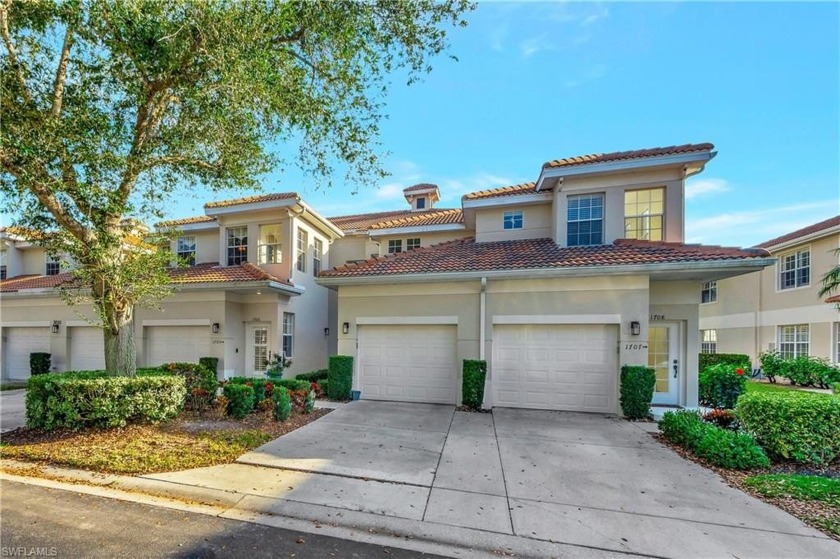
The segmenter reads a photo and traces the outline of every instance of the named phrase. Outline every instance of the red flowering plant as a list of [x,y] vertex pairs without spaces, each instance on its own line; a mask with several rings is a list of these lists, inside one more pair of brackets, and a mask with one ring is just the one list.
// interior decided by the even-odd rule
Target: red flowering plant
[[701,404],[720,409],[733,409],[739,396],[745,391],[747,379],[743,368],[737,368],[733,366],[724,364],[718,364],[706,368],[699,374],[699,396]]
[[738,375],[741,376],[745,374],[745,372],[743,368],[737,368],[735,372],[737,376]]

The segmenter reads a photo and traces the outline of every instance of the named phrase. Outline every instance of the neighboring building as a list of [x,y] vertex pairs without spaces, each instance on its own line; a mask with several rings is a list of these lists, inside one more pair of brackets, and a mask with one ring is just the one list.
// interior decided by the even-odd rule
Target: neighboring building
[[[655,404],[697,406],[699,292],[704,283],[752,272],[774,263],[765,250],[684,245],[684,179],[702,171],[715,154],[710,143],[567,158],[546,163],[535,182],[467,194],[460,209],[435,210],[436,188],[428,184],[406,189],[409,211],[332,218],[346,235],[334,245],[335,262],[348,262],[320,275],[318,283],[338,291],[338,351],[355,357],[354,387],[365,398],[414,402],[459,403],[462,359],[486,359],[489,366],[485,405],[617,413],[619,368],[624,364],[650,364],[657,372]],[[431,196],[418,208],[417,195]]]
[[762,243],[758,247],[769,251],[777,259],[775,264],[760,271],[704,286],[701,308],[701,337],[710,342],[704,349],[710,352],[748,354],[758,364],[758,356],[762,351],[775,350],[788,357],[804,355],[826,358],[840,364],[840,316],[836,304],[819,296],[822,277],[838,264],[838,249],[840,245],[840,215]]
[[[271,355],[283,351],[292,361],[291,374],[325,367],[328,355],[335,353],[336,332],[330,329],[329,290],[314,283],[318,272],[330,266],[330,247],[343,233],[311,208],[296,193],[278,193],[205,204],[205,215],[162,223],[158,227],[178,230],[171,249],[189,266],[171,272],[177,291],[162,303],[163,311],[136,308],[134,324],[139,366],[152,366],[171,361],[195,362],[202,356],[218,356],[220,375],[262,375]],[[40,350],[51,353],[55,370],[100,369],[104,367],[103,335],[100,329],[92,326],[93,312],[90,306],[66,306],[54,288],[71,278],[70,272],[58,268],[41,248],[10,231],[0,232],[2,261],[7,279],[0,283],[2,378],[21,379],[29,376],[28,353]]]

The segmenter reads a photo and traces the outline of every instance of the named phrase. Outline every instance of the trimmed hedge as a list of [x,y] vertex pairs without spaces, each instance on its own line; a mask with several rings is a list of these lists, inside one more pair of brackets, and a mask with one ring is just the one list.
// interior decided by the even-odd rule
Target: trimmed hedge
[[743,428],[754,436],[764,449],[776,458],[811,464],[829,464],[840,455],[840,396],[793,391],[785,392],[749,393],[744,395],[737,401],[736,414]]
[[701,353],[699,356],[699,371],[702,373],[706,368],[717,365],[728,365],[737,368],[741,368],[747,371],[751,370],[752,361],[748,355],[742,354],[716,353],[715,354]]
[[306,373],[298,374],[295,378],[299,380],[305,380],[311,382],[315,382],[327,379],[329,373],[328,369],[322,369]]
[[228,383],[223,386],[223,394],[228,400],[228,414],[237,419],[241,419],[247,416],[254,408],[255,404],[254,390],[253,387],[245,384]]
[[310,413],[314,408],[315,395],[310,382],[302,379],[280,379],[275,382],[275,386],[281,386],[285,388],[289,391],[296,409],[299,413]]
[[219,357],[199,357],[199,364],[212,372],[218,376],[218,367]]
[[29,354],[29,361],[30,373],[32,376],[46,374],[50,373],[51,363],[51,354],[43,352],[34,352]]
[[87,427],[122,427],[129,423],[150,422],[155,423],[174,418],[180,413],[184,405],[186,394],[185,379],[177,376],[165,375],[133,377],[113,377],[102,371],[84,371],[38,375],[29,379],[26,397],[26,417],[28,427],[50,430],[62,427],[76,430]]
[[789,359],[783,359],[777,351],[768,351],[760,353],[760,361],[763,369],[769,377],[779,376],[787,378],[792,384],[803,386],[817,386],[823,388],[828,388],[833,384],[840,381],[840,367],[832,364],[826,359],[807,356],[801,356]]
[[329,357],[328,382],[328,397],[333,400],[348,400],[351,396],[353,369],[353,357],[344,355],[335,355]]
[[739,396],[746,391],[747,375],[745,369],[725,364],[718,364],[706,368],[699,374],[699,399],[701,404],[722,409],[734,409]]
[[274,389],[272,398],[274,403],[273,412],[275,420],[279,421],[283,421],[289,418],[292,409],[291,398],[288,389],[283,386],[276,385]]
[[624,415],[631,419],[645,419],[649,414],[656,381],[654,369],[649,367],[624,365],[621,369],[620,378],[620,402]]
[[717,466],[733,469],[749,469],[769,466],[769,461],[764,451],[750,435],[730,431],[702,421],[697,411],[681,410],[676,412],[666,412],[659,422],[659,428],[665,438],[674,443],[685,447],[697,456],[707,460]]
[[260,377],[233,377],[229,379],[227,383],[251,386],[254,392],[254,408],[259,404],[259,402],[269,397],[267,393],[267,385],[270,383],[275,386],[278,381]]
[[196,411],[203,411],[214,399],[219,385],[215,373],[200,365],[194,363],[174,362],[161,365],[159,369],[164,373],[183,377],[186,383],[187,397],[187,408]]
[[487,371],[487,364],[485,360],[476,360],[464,359],[462,367],[462,405],[475,409],[481,408],[484,398],[485,382]]

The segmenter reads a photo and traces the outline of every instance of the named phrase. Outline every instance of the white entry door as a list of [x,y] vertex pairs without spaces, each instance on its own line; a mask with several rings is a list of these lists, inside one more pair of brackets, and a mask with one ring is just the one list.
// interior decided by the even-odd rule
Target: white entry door
[[267,365],[270,358],[269,324],[250,324],[246,326],[246,366],[245,373],[249,376],[260,376],[265,374],[267,369]]
[[648,366],[654,368],[656,375],[656,381],[653,399],[653,404],[670,405],[679,405],[680,384],[682,376],[682,361],[680,353],[681,341],[680,325],[676,323],[651,323],[649,327],[648,358]]

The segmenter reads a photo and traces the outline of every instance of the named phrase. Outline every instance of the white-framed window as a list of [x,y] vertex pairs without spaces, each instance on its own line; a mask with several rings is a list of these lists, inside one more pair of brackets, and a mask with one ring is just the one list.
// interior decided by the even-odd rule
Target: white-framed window
[[625,207],[624,211],[625,221],[625,238],[632,239],[659,241],[663,239],[664,225],[664,188],[655,188],[640,190],[625,190]]
[[806,249],[783,255],[779,259],[778,264],[780,273],[779,276],[779,286],[780,290],[788,289],[807,286],[810,284],[810,249]]
[[810,353],[810,326],[807,324],[799,324],[797,325],[787,325],[779,326],[779,341],[778,346],[779,352],[782,358],[792,358],[802,356],[808,356]]
[[524,226],[524,218],[522,210],[504,211],[503,218],[503,229],[507,230],[518,229],[522,229]]
[[294,341],[294,335],[295,315],[292,313],[283,312],[282,339],[282,347],[283,355],[287,358],[293,357]]
[[717,330],[701,330],[701,353],[710,354],[716,353],[717,335]]
[[425,209],[426,205],[426,198],[424,197],[420,197],[416,199],[416,209]]
[[402,252],[402,239],[393,239],[388,241],[388,253],[391,254]]
[[226,232],[227,250],[227,266],[237,265],[248,261],[248,234],[247,227],[243,226],[241,227],[235,227],[227,228]]
[[7,279],[7,250],[0,250],[0,280],[3,280]]
[[308,242],[308,233],[305,229],[298,228],[297,236],[296,265],[296,269],[301,272],[305,273],[307,268],[306,262],[307,258]]
[[604,198],[603,194],[586,194],[588,195],[568,196],[567,201],[567,246],[579,246],[598,245],[603,243],[603,232]]
[[276,264],[282,262],[281,228],[281,224],[269,224],[265,225],[260,225],[259,230],[258,255],[258,264]]
[[406,241],[406,249],[409,250],[420,248],[421,244],[421,242],[420,238],[408,238]]
[[179,236],[176,242],[176,254],[180,262],[189,266],[194,266],[196,263],[196,240],[195,236]]
[[45,275],[49,276],[56,275],[60,274],[60,260],[47,254],[46,256]]
[[315,238],[313,244],[314,245],[313,252],[313,273],[316,277],[319,274],[322,268],[323,252],[323,242],[321,239]]
[[711,303],[717,301],[717,281],[710,281],[703,284],[701,292],[701,303]]

